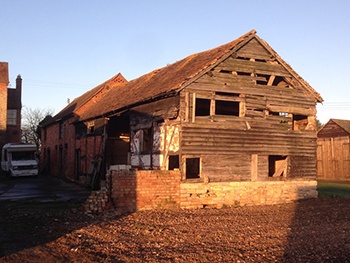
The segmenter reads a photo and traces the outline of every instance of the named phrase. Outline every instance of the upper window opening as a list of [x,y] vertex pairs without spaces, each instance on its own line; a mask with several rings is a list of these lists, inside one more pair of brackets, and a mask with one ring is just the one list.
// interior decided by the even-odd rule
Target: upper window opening
[[187,158],[186,161],[186,179],[191,179],[200,178],[200,158]]
[[168,170],[172,170],[179,169],[179,155],[175,155],[173,156],[169,156],[169,159]]
[[304,115],[294,115],[293,118],[293,129],[296,130],[305,130],[308,124],[308,117]]
[[17,110],[15,109],[11,109],[7,110],[7,125],[14,126],[18,125],[17,124]]
[[250,60],[250,58],[241,57],[237,57],[236,59],[245,60]]
[[233,93],[221,92],[217,92],[214,94],[222,96],[227,96],[238,97],[241,95],[238,93]]
[[198,116],[210,116],[210,109],[211,101],[208,99],[204,99],[196,98],[195,111],[195,115]]
[[278,112],[279,116],[284,117],[288,117],[289,113],[283,112],[279,112],[279,114]]
[[215,107],[215,114],[218,115],[226,115],[239,116],[239,102],[229,101],[216,100]]
[[238,72],[237,70],[237,75],[246,76],[250,76],[251,74],[252,73],[242,72]]
[[63,124],[61,121],[59,124],[59,139],[62,139],[63,137]]
[[268,81],[268,80],[270,77],[269,75],[257,74],[257,77],[261,77],[265,79],[266,80],[257,80],[257,82],[255,83],[262,85],[267,85]]
[[220,73],[231,74],[232,74],[232,71],[226,70],[220,70]]
[[288,83],[285,81],[283,77],[277,76],[276,76],[274,80],[272,85],[274,86],[283,87],[288,87]]
[[264,59],[255,59],[256,62],[265,62],[266,64],[266,60]]

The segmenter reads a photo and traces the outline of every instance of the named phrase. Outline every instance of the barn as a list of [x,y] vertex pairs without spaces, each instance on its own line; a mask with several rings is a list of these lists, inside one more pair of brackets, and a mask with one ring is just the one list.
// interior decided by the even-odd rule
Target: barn
[[317,177],[319,180],[342,181],[350,181],[350,121],[348,120],[331,119],[317,132]]
[[75,100],[43,127],[42,166],[52,173],[69,179],[87,182],[93,185],[101,180],[106,181],[110,199],[119,209],[133,210],[166,207],[192,207],[279,203],[305,198],[317,198],[316,183],[316,104],[323,101],[321,96],[304,80],[253,30],[233,41],[210,50],[195,54],[130,81],[114,79],[123,77],[118,75]]

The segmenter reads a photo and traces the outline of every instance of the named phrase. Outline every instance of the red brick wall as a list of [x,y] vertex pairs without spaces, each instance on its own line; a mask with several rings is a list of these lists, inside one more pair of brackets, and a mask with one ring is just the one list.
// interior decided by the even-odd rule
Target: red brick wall
[[[45,129],[42,130],[42,148],[40,166],[41,171],[47,171],[46,166],[47,168],[48,157],[47,150],[50,149],[50,173],[55,176],[63,177],[70,180],[79,180],[75,172],[75,150],[80,148],[82,158],[80,158],[80,172],[86,175],[89,171],[90,164],[93,159],[101,150],[101,135],[94,136],[90,136],[79,139],[75,139],[75,127],[72,123],[75,118],[71,118],[63,121],[63,138],[59,138],[59,124],[58,122],[46,127],[46,140],[45,137]],[[59,150],[62,146],[62,170],[59,169]]]
[[7,100],[8,84],[9,80],[8,75],[8,63],[6,62],[0,62],[0,145],[1,149],[2,147],[6,142],[6,137],[7,117]]
[[138,171],[131,171],[121,170],[119,171],[110,171],[107,177],[108,186],[107,187],[111,192],[112,201],[116,207],[117,210],[123,213],[128,212],[132,212],[140,210],[159,209],[163,209],[180,208],[180,184],[181,176],[180,171],[168,171],[154,170],[148,171],[144,170]]

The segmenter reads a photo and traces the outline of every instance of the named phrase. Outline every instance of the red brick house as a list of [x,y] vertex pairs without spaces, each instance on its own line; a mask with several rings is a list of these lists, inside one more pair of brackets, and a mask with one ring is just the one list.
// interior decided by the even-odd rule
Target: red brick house
[[9,142],[21,142],[21,110],[22,106],[21,102],[22,80],[20,75],[17,76],[16,83],[16,88],[12,88],[8,87],[9,81],[8,66],[8,62],[0,62],[0,149],[5,144]]
[[[52,173],[61,174],[71,179],[98,177],[94,171],[109,170],[107,178],[111,197],[119,207],[135,207],[131,210],[172,205],[176,207],[199,207],[207,205],[223,205],[269,203],[284,202],[302,198],[316,197],[316,103],[323,101],[320,95],[305,81],[263,40],[253,30],[231,42],[213,49],[192,55],[165,67],[158,69],[131,81],[107,82],[83,95],[54,117],[53,121],[43,127],[43,153],[42,164],[48,163]],[[77,106],[81,101],[86,101],[85,107]]]

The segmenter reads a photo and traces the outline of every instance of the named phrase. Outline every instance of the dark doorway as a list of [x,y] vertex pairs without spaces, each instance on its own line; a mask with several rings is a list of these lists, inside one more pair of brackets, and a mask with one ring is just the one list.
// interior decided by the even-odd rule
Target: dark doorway
[[186,179],[191,179],[200,178],[200,158],[186,158]]

